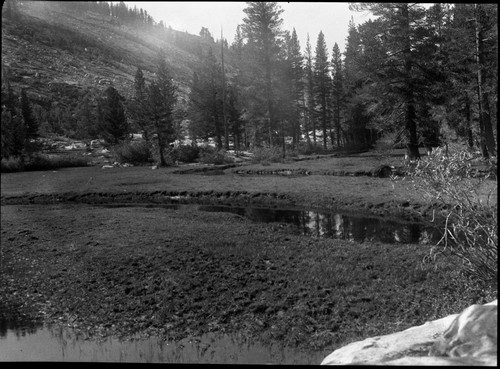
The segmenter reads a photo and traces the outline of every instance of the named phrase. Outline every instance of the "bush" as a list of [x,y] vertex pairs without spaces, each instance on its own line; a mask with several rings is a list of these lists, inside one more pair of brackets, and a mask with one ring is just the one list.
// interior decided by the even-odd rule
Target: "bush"
[[267,164],[273,162],[283,162],[284,158],[283,157],[283,153],[281,148],[277,146],[267,147],[257,147],[252,150],[253,154],[253,158],[252,161],[258,163]]
[[77,156],[72,156],[51,158],[41,154],[37,154],[31,157],[23,159],[19,157],[9,157],[11,158],[1,160],[1,172],[7,173],[8,172],[31,171],[35,171],[52,170],[62,168],[87,166],[88,162],[85,158]]
[[180,145],[175,147],[174,147],[171,153],[173,160],[185,163],[192,163],[196,161],[199,157],[200,152],[200,148],[195,145]]
[[151,163],[153,160],[151,151],[149,147],[146,142],[130,143],[125,142],[118,145],[114,146],[112,150],[114,154],[117,161],[121,163],[129,163],[135,165],[142,165]]
[[475,172],[472,164],[476,159],[473,153],[461,150],[448,156],[439,147],[429,156],[407,165],[407,172],[410,177],[418,178],[423,182],[416,186],[416,190],[420,192],[426,197],[444,204],[447,211],[443,237],[440,241],[432,250],[429,258],[435,257],[439,253],[446,251],[458,256],[463,263],[466,272],[481,281],[497,284],[497,250],[498,240],[497,205],[496,201],[491,201],[491,191],[486,197],[478,192],[482,183],[488,177],[474,178]]
[[21,171],[24,170],[24,165],[19,157],[10,157],[8,158],[2,158],[1,161],[1,172],[5,173]]
[[224,150],[218,150],[209,146],[201,147],[200,148],[199,158],[198,161],[205,164],[213,164],[218,165],[222,164],[233,163],[234,159],[228,156]]

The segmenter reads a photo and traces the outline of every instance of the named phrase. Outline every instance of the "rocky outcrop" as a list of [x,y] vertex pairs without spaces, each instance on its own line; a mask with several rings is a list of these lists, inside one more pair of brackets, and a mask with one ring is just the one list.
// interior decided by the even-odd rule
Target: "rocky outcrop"
[[323,360],[322,365],[344,365],[348,364],[375,365],[466,365],[497,366],[497,300],[485,305],[472,305],[459,314],[455,314],[392,334],[370,338],[347,345],[333,352]]

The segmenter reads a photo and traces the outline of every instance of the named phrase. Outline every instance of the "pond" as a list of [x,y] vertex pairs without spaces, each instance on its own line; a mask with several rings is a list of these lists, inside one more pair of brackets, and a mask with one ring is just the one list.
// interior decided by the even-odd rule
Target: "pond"
[[167,342],[154,337],[146,339],[122,340],[112,337],[108,337],[100,341],[87,339],[77,334],[73,329],[64,327],[54,327],[30,322],[10,321],[0,321],[0,362],[9,361],[97,362],[174,363],[262,364],[319,364],[329,354],[329,350],[318,352],[302,352],[278,345],[264,345],[258,342],[251,342],[236,335],[208,334],[195,339],[186,339],[176,342]]
[[255,222],[292,224],[297,232],[306,236],[347,240],[358,242],[379,242],[393,244],[435,244],[441,239],[443,232],[441,228],[420,223],[414,223],[401,221],[391,218],[376,217],[372,215],[364,214],[355,215],[332,211],[324,211],[305,209],[280,209],[249,206],[243,207],[238,207],[226,205],[171,204],[170,204],[104,204],[105,207],[159,207],[171,209],[179,209],[183,207],[195,207],[198,211],[215,212],[228,212],[237,214]]
[[332,238],[362,242],[405,243],[414,243],[423,244],[436,243],[442,237],[442,231],[433,227],[417,223],[411,223],[376,217],[361,214],[357,216],[349,215],[342,213],[323,211],[325,212],[299,209],[275,209],[252,207],[208,206],[201,205],[198,209],[202,211],[219,212],[232,212],[256,222],[275,222],[293,224],[301,234],[316,237]]

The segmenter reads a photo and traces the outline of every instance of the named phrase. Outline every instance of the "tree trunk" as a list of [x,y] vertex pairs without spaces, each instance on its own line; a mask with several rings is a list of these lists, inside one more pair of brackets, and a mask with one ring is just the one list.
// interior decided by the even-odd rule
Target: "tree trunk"
[[282,157],[285,158],[286,154],[286,146],[285,139],[284,126],[283,121],[281,121],[280,128],[281,128],[282,144],[282,148],[283,152],[282,153]]
[[417,129],[415,115],[415,111],[413,91],[413,87],[411,81],[412,62],[410,32],[410,24],[408,4],[403,4],[401,9],[402,17],[402,32],[404,36],[405,43],[403,51],[404,56],[405,76],[404,75],[406,85],[405,98],[406,111],[405,112],[405,119],[408,143],[407,144],[407,152],[409,160],[419,160],[420,156],[418,148],[418,142]]
[[486,90],[485,55],[483,38],[484,40],[484,11],[481,4],[476,4],[476,18],[476,39],[477,65],[478,69],[477,73],[477,77],[479,108],[479,119],[481,138],[481,147],[484,159],[496,154],[496,150],[490,114],[488,94]]
[[[337,141],[337,147],[340,148],[340,103],[339,99],[337,99],[336,118],[336,123]],[[333,142],[332,143],[333,145]]]
[[471,106],[470,101],[468,96],[466,96],[465,106],[466,124],[466,128],[467,142],[470,150],[472,150],[474,146],[473,135],[472,129],[472,125]]
[[164,148],[165,150],[163,139],[161,136],[162,136],[158,128],[157,130],[157,135],[159,151],[160,159],[160,165],[161,167],[165,167],[166,165],[166,161],[164,155]]

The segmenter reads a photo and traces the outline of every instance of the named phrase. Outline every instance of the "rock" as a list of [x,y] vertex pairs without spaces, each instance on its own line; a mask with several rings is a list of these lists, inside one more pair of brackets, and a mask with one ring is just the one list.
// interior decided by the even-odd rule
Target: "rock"
[[371,171],[373,177],[384,178],[389,178],[393,171],[393,169],[391,166],[385,165],[381,165]]
[[321,365],[346,365],[350,364],[375,365],[497,365],[497,300],[485,305],[473,305],[459,314],[455,314],[392,334],[370,338],[349,344],[333,352],[322,361]]
[[159,166],[155,165],[154,166],[153,165],[151,169],[154,170],[158,169],[158,167]]
[[113,168],[115,167],[112,165],[104,165],[103,164],[102,169],[106,169]]

